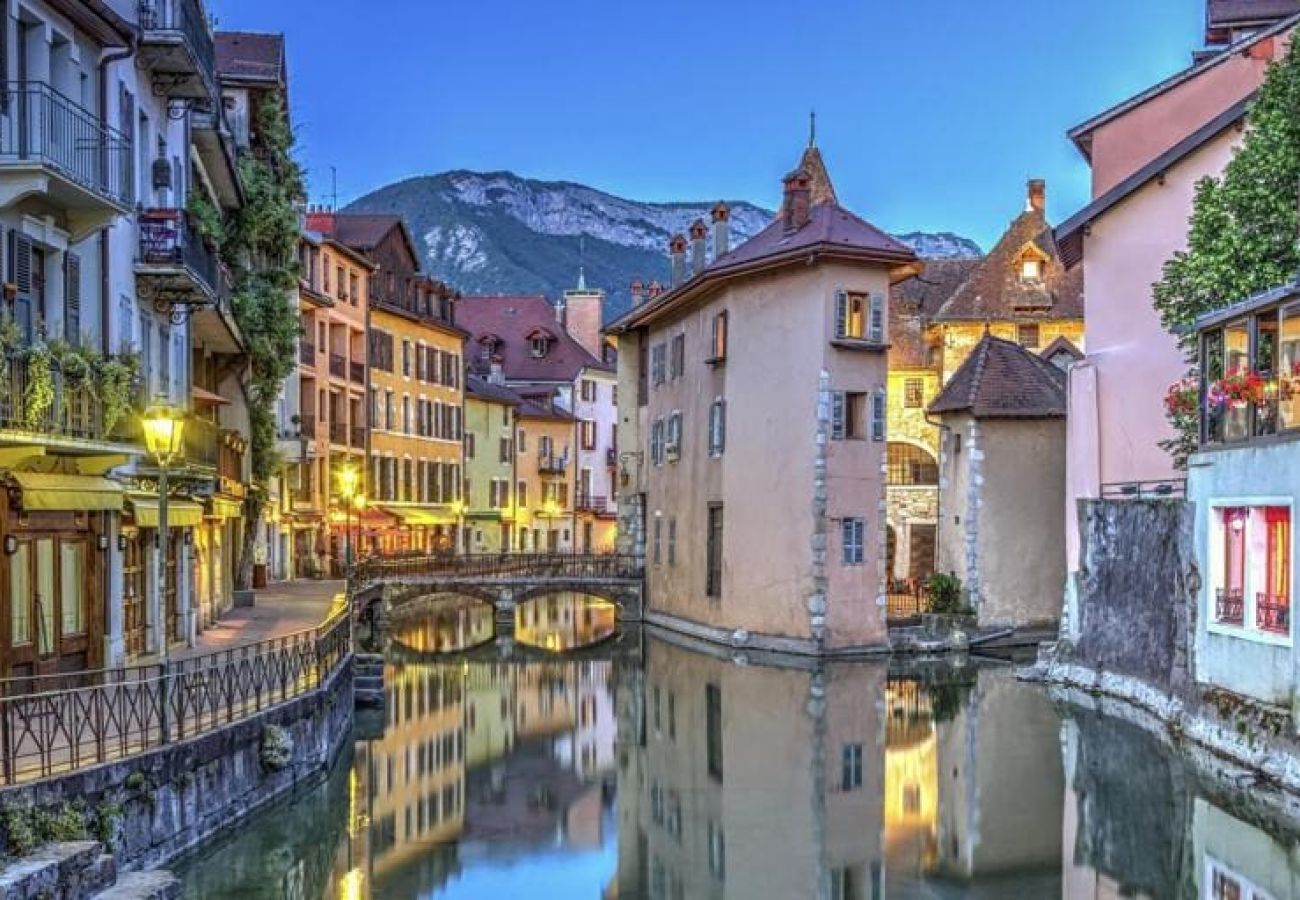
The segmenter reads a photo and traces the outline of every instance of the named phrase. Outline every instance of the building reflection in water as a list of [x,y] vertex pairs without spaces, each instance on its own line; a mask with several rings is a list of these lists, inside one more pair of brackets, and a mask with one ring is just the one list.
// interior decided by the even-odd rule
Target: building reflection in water
[[335,777],[182,869],[190,897],[342,898],[471,897],[765,898],[835,900],[936,897],[1200,898],[1243,900],[1300,896],[1298,834],[1241,795],[1216,794],[1155,739],[1114,719],[1067,708],[1064,718],[1043,691],[1015,682],[1010,667],[893,669],[884,661],[780,668],[706,655],[655,638],[600,645],[597,657],[391,662],[386,671],[387,708]]
[[613,604],[595,597],[573,592],[562,592],[542,595],[519,604],[515,612],[515,639],[522,644],[556,652],[560,652],[592,645],[613,635],[617,628],[617,609]]
[[417,619],[404,620],[394,625],[391,638],[401,646],[420,653],[445,653],[461,651],[484,644],[492,640],[494,633],[493,607],[487,603],[473,598],[453,596],[435,598],[426,604],[426,612]]

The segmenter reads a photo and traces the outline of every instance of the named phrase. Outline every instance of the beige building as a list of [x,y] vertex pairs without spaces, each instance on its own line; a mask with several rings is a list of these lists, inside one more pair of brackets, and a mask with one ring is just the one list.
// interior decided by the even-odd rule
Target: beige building
[[939,570],[959,575],[982,625],[1025,625],[1053,623],[1059,616],[1065,574],[1064,563],[1065,409],[1065,375],[1061,369],[1017,344],[989,335],[983,338],[930,407],[930,414],[940,421],[945,438],[940,470],[940,505],[943,512],[939,532]]
[[885,642],[883,480],[888,331],[887,298],[891,283],[915,272],[912,251],[840,206],[818,149],[809,146],[796,170],[785,177],[783,206],[774,223],[736,249],[729,249],[728,209],[721,203],[713,213],[716,258],[705,264],[707,228],[699,221],[691,229],[690,274],[687,278],[687,239],[679,234],[672,242],[673,288],[629,312],[609,328],[619,339],[620,395],[620,530],[627,548],[646,552],[649,621],[715,640],[812,654]]

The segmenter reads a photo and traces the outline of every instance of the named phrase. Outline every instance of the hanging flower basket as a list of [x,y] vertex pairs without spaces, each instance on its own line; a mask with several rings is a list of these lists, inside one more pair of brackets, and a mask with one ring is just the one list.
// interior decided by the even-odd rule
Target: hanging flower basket
[[1254,372],[1243,372],[1225,376],[1209,384],[1207,398],[1210,405],[1217,408],[1228,407],[1236,409],[1244,408],[1249,405],[1261,403],[1265,397],[1265,380]]
[[1198,414],[1199,392],[1199,382],[1197,378],[1189,376],[1176,381],[1169,386],[1164,402],[1167,417],[1172,421],[1176,422],[1185,418],[1195,418]]

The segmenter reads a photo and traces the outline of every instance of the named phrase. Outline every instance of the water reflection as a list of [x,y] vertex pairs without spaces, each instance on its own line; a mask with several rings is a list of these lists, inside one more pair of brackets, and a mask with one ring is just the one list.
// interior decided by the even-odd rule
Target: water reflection
[[1294,827],[1256,809],[1248,794],[1228,794],[1196,777],[1185,762],[1135,727],[1071,707],[1065,717],[1041,690],[1016,683],[1007,666],[973,665],[901,670],[879,662],[790,669],[741,664],[654,639],[601,645],[606,658],[483,663],[469,659],[387,666],[387,707],[328,783],[258,820],[243,834],[188,864],[183,872],[188,896],[340,898],[808,898],[848,900],[889,897],[1196,897],[1238,900],[1300,896]]
[[617,627],[617,608],[612,604],[597,597],[571,592],[542,595],[517,605],[515,613],[515,636],[519,643],[551,651],[560,652],[593,645],[613,635]]
[[490,604],[470,597],[442,596],[428,600],[423,604],[420,618],[402,620],[393,626],[391,635],[393,640],[405,648],[422,653],[446,653],[462,651],[491,641],[494,636],[494,611]]

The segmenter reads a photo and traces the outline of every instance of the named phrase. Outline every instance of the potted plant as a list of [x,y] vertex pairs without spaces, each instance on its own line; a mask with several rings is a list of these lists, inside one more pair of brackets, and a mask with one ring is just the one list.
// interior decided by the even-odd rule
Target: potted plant
[[1255,372],[1239,371],[1224,376],[1210,383],[1207,392],[1207,400],[1210,405],[1218,408],[1229,407],[1233,409],[1243,409],[1252,404],[1258,404],[1265,399],[1266,383],[1265,379]]
[[923,616],[923,623],[928,631],[935,633],[950,633],[957,630],[968,631],[974,629],[976,624],[975,612],[966,601],[961,579],[954,574],[944,573],[935,573],[926,581],[926,592],[929,605],[929,612]]

